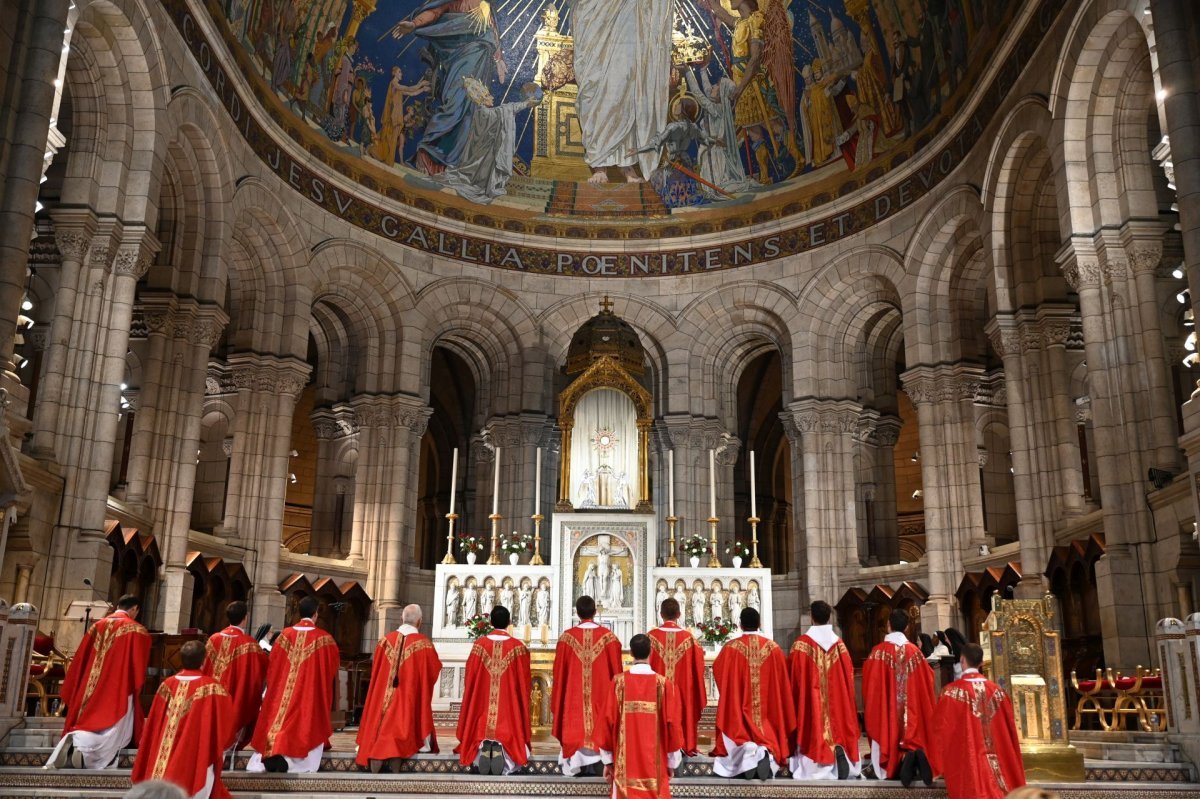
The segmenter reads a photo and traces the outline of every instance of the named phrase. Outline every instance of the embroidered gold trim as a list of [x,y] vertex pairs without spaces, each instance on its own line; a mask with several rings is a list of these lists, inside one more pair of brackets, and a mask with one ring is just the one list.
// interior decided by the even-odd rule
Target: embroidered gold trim
[[1001,771],[991,727],[996,713],[1006,699],[1003,690],[998,688],[989,696],[987,690],[987,683],[983,680],[966,680],[967,689],[961,686],[952,686],[943,693],[945,698],[967,704],[974,718],[979,720],[983,737],[985,755],[993,776],[1002,794],[1007,794],[1008,790]]
[[829,672],[840,662],[843,652],[847,651],[843,642],[839,639],[831,649],[825,650],[800,638],[795,641],[792,648],[792,652],[798,652],[806,656],[813,662],[818,674],[819,692],[821,699],[820,706],[823,740],[831,750],[836,744],[833,738],[829,705],[827,700],[829,695]]
[[222,641],[220,645],[214,645],[211,638],[206,645],[206,653],[212,665],[210,676],[220,681],[229,667],[238,658],[256,651],[261,651],[261,646],[256,642],[246,642],[235,647],[227,645],[227,641]]
[[603,628],[598,642],[593,640],[594,628],[583,628],[579,630],[585,640],[581,642],[568,632],[561,639],[569,645],[579,659],[582,667],[582,700],[584,731],[583,747],[594,750],[594,709],[592,699],[592,674],[595,661],[609,644],[616,639],[613,633]]
[[82,715],[84,709],[92,697],[102,675],[103,665],[110,649],[115,641],[130,633],[141,634],[148,634],[143,626],[131,619],[119,624],[115,622],[104,624],[103,628],[95,634],[94,647],[96,654],[90,667],[84,693],[81,699],[77,716]]
[[662,659],[664,676],[673,681],[676,668],[683,658],[696,644],[695,638],[689,633],[684,632],[664,636],[665,641],[660,641],[656,636],[650,635],[652,649]]
[[163,682],[156,695],[167,702],[166,720],[150,779],[162,779],[173,751],[180,726],[184,717],[189,713],[196,702],[214,695],[227,696],[226,692],[220,683],[209,683],[198,688],[189,695],[192,683],[185,681],[176,681],[176,690],[172,691],[168,682]]
[[[262,753],[264,757],[272,756],[275,746],[275,742],[290,709],[299,673],[299,668],[311,655],[328,646],[337,646],[333,638],[328,636],[319,636],[318,640],[297,645],[289,638],[281,636],[275,645],[288,657],[288,672],[283,693],[267,736],[267,752]],[[299,630],[302,635],[316,630],[317,628]]]
[[[383,641],[384,654],[389,664],[389,678],[386,682],[384,697],[379,717],[379,724],[377,730],[378,736],[381,732],[394,697],[396,682],[399,678],[400,670],[410,657],[417,653],[432,648],[432,643],[426,638],[409,645],[400,644],[409,636],[399,636],[395,645],[385,637]],[[400,651],[399,663],[396,662],[396,651]]]
[[[514,639],[508,638],[517,644],[498,658],[478,641],[473,646],[471,655],[479,657],[489,676],[489,696],[484,738],[494,740],[498,721],[500,687],[503,674],[517,657],[527,651],[524,645]],[[493,647],[503,645],[503,641],[493,642]]]

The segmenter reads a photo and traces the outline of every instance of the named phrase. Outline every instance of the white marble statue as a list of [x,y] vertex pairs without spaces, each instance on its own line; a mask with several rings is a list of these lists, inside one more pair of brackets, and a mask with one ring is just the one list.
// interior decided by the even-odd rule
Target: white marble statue
[[608,589],[606,607],[610,609],[621,608],[625,607],[623,574],[622,570],[618,564],[614,563],[611,567]]
[[599,602],[603,602],[609,595],[610,564],[609,560],[611,553],[608,536],[599,536],[596,557],[597,576],[596,585],[597,594],[591,595]]
[[629,475],[625,472],[621,472],[616,479],[616,486],[613,499],[613,506],[620,509],[627,509],[631,507],[629,495]]
[[687,626],[686,619],[688,608],[687,597],[684,585],[681,581],[676,584],[673,596],[679,605],[681,616],[680,622],[681,626]]
[[728,596],[728,600],[729,618],[735,622],[739,621],[741,612],[743,608],[743,594],[739,586],[736,582],[731,584]]
[[482,592],[480,607],[480,612],[486,615],[490,615],[491,611],[494,607],[496,603],[496,591],[493,583],[487,582]]
[[597,505],[596,478],[590,470],[585,469],[580,483],[579,493],[583,498],[579,508],[595,508]]
[[469,581],[464,588],[464,592],[462,606],[462,616],[464,624],[476,615],[478,603],[478,590],[473,581]]
[[751,583],[749,589],[747,597],[747,605],[757,611],[761,611],[761,599],[758,587],[756,583]]
[[528,626],[532,625],[531,614],[532,590],[529,584],[525,583],[520,587],[518,622],[519,626]]
[[456,581],[448,584],[446,592],[445,601],[446,620],[445,625],[451,628],[457,626],[458,615],[461,599],[461,590]]
[[509,610],[510,614],[510,618],[514,616],[515,602],[515,591],[510,583],[505,583],[502,588],[499,595],[499,604]]
[[706,614],[706,599],[703,590],[698,581],[692,591],[691,599],[692,613],[692,626],[697,627],[705,620]]
[[660,582],[656,593],[654,609],[656,613],[660,613],[662,604],[668,597],[665,583]]
[[719,583],[714,583],[709,597],[709,601],[712,621],[721,618],[725,618],[724,607],[724,593]]
[[542,583],[537,592],[536,602],[537,624],[546,625],[550,625],[550,605],[551,599],[549,587],[546,583]]
[[594,562],[589,564],[583,577],[581,595],[585,595],[597,599],[597,592],[596,565]]

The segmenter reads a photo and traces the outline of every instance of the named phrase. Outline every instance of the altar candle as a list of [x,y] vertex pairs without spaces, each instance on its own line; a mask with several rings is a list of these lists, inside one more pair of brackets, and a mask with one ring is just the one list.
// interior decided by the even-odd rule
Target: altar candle
[[668,450],[668,485],[669,507],[669,516],[674,517],[675,515],[674,465],[673,450]]
[[750,464],[750,491],[751,517],[757,517],[756,506],[756,482],[755,455],[754,451],[750,451],[749,456]]
[[710,477],[710,518],[716,518],[716,500],[715,477],[715,451],[710,449],[709,455]]
[[535,483],[535,496],[534,515],[537,515],[540,511],[541,483],[542,450],[539,446],[536,450]]
[[499,485],[500,479],[501,448],[496,446],[494,461],[494,472],[493,501],[492,514],[498,516]]
[[449,514],[454,514],[456,494],[457,472],[458,448],[454,448],[452,456],[452,470],[450,492]]

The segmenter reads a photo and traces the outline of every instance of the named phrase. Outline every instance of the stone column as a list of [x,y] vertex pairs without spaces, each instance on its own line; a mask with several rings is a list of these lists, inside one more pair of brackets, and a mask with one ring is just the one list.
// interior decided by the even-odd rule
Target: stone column
[[843,568],[858,565],[856,538],[856,478],[853,459],[856,435],[859,431],[862,408],[858,403],[843,400],[809,399],[788,404],[781,417],[792,447],[793,475],[803,475],[797,487],[803,496],[795,528],[804,538],[804,583],[809,595],[802,605],[820,598],[835,605],[842,593],[840,574]]
[[1126,669],[1149,660],[1147,605],[1152,592],[1148,591],[1141,573],[1151,571],[1143,563],[1150,554],[1144,544],[1153,539],[1153,520],[1145,500],[1146,457],[1132,445],[1150,440],[1137,435],[1145,429],[1139,422],[1140,385],[1126,367],[1127,358],[1117,353],[1130,342],[1120,340],[1110,321],[1115,311],[1103,282],[1107,278],[1090,239],[1077,237],[1058,253],[1065,277],[1079,295],[1088,372],[1095,445],[1094,462],[1099,478],[1107,551],[1096,565],[1106,664]]
[[338,494],[345,494],[347,486],[342,481],[346,476],[337,461],[337,456],[346,439],[357,437],[356,419],[354,412],[348,405],[339,404],[331,408],[317,408],[311,416],[317,440],[316,469],[310,554],[331,557],[343,557],[340,547],[345,543],[334,541],[337,524]]
[[[499,512],[503,516],[501,534],[516,529],[532,532],[532,521],[537,447],[544,446],[553,424],[548,415],[529,412],[524,412],[515,416],[492,417],[484,426],[481,432],[484,442],[493,450],[497,447],[501,448],[501,478]],[[488,507],[480,523],[485,523],[490,511],[492,476],[490,468],[486,473]],[[543,452],[543,481],[549,472],[547,452]],[[543,513],[550,508],[549,496],[543,488]],[[574,479],[578,478],[580,471],[573,469]],[[547,545],[543,558],[550,552]],[[544,525],[543,533],[550,528]],[[631,491],[635,491],[637,486],[631,486]]]
[[[58,103],[59,81],[65,60],[70,0],[21,0],[14,11],[4,16],[16,23],[16,29],[3,32],[15,49],[5,55],[6,65],[16,67],[13,72],[4,71],[0,94],[11,100],[4,132],[0,132],[0,163],[4,163],[4,180],[0,187],[0,367],[2,383],[15,404],[11,412],[13,416],[25,416],[25,395],[13,364],[14,338],[21,301],[27,281],[28,256],[41,177],[49,164],[48,145],[52,127],[51,121]],[[56,144],[62,144],[61,136],[55,131]]]
[[373,600],[374,633],[377,637],[398,626],[405,597],[409,582],[416,571],[414,539],[419,444],[433,411],[418,398],[410,395],[360,395],[351,401],[359,426],[359,454],[355,479],[355,542],[362,541],[363,554],[369,566],[367,591]]
[[876,424],[874,435],[876,457],[873,530],[875,536],[871,550],[878,564],[894,564],[899,562],[897,499],[896,493],[895,458],[894,449],[901,431],[901,420],[894,416],[885,416],[880,418]]
[[954,592],[963,574],[962,559],[965,552],[975,547],[984,540],[977,447],[975,437],[973,400],[981,375],[979,368],[965,364],[914,367],[901,376],[904,388],[917,410],[921,436],[921,459],[926,537],[926,561],[928,565],[930,595],[922,616],[933,614],[939,627],[956,625]]
[[196,455],[199,445],[208,362],[212,347],[218,342],[228,316],[214,305],[203,305],[194,300],[165,293],[142,297],[143,315],[150,336],[139,407],[134,423],[127,474],[126,503],[140,509],[151,518],[164,560],[158,625],[171,634],[189,625],[191,606],[191,584],[185,564],[196,478]]
[[278,590],[278,564],[282,540],[283,518],[287,485],[292,419],[296,402],[307,382],[311,367],[297,358],[253,353],[234,353],[228,360],[232,380],[237,390],[236,411],[232,426],[233,437],[223,534],[230,542],[244,550],[243,562],[253,583],[252,611],[254,623],[270,622],[278,626],[284,622],[284,599]]

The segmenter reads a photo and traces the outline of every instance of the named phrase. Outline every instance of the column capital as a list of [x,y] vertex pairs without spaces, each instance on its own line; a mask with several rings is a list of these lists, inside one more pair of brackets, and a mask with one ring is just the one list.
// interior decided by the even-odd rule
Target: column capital
[[391,394],[389,395],[358,395],[351,399],[350,403],[360,428],[379,430],[395,429],[408,431],[419,437],[424,433],[433,410],[418,397],[407,394]]
[[1002,359],[1011,355],[1019,355],[1022,351],[1019,323],[1014,314],[1000,312],[988,321],[984,329],[995,351]]
[[1055,260],[1059,264],[1065,278],[1072,289],[1077,292],[1090,288],[1098,288],[1101,282],[1102,274],[1099,255],[1095,246],[1090,238],[1075,236],[1065,243],[1056,254]]
[[860,428],[860,420],[863,410],[862,406],[856,401],[808,398],[789,403],[784,411],[780,412],[780,417],[790,438],[797,439],[805,434],[817,433],[838,434],[856,434]]
[[312,368],[299,358],[243,352],[230,355],[228,361],[229,370],[234,387],[239,391],[252,391],[289,396],[294,402],[307,384]]
[[954,402],[964,399],[975,400],[985,379],[982,367],[968,363],[959,363],[934,366],[916,366],[900,375],[904,390],[909,396],[914,405]]
[[738,438],[731,434],[718,419],[686,414],[673,414],[664,417],[658,425],[661,439],[668,448],[682,448],[691,447],[704,450],[712,449],[724,454]]
[[895,447],[902,428],[903,422],[898,416],[886,415],[880,417],[875,424],[874,437],[878,446],[883,447]]
[[548,415],[529,412],[523,412],[515,415],[491,417],[485,424],[480,432],[484,444],[489,447],[516,448],[522,446],[552,446],[548,443],[554,439],[554,424]]
[[142,226],[123,228],[120,237],[120,242],[111,265],[113,275],[131,277],[136,281],[146,274],[162,245],[149,229]]
[[314,410],[310,416],[318,440],[330,440],[352,435],[358,432],[358,419],[353,407],[345,403],[337,403],[331,407],[318,408]]

